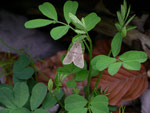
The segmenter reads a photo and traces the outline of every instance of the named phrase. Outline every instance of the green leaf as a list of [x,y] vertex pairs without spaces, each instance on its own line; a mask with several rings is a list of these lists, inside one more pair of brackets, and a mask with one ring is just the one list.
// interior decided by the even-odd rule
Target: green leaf
[[69,1],[65,2],[63,9],[65,19],[68,24],[71,22],[70,18],[69,17],[69,13],[71,13],[75,15],[78,8],[78,2],[74,1]]
[[78,34],[85,34],[87,33],[83,30],[81,30],[75,29],[77,30],[73,30]]
[[124,53],[118,58],[121,60],[125,62],[128,61],[129,62],[130,61],[131,62],[136,61],[142,63],[146,61],[147,59],[147,54],[145,52],[141,51],[128,51]]
[[94,70],[98,70],[96,66],[97,61],[99,60],[99,55],[98,55],[92,59],[91,62],[92,67]]
[[26,80],[20,79],[19,79],[15,76],[13,76],[13,83],[15,84],[19,82],[26,82]]
[[101,71],[105,69],[111,64],[117,61],[116,60],[115,58],[112,58],[108,56],[103,55],[99,55],[97,56],[93,59],[92,60],[96,59],[96,69]]
[[69,12],[69,17],[74,25],[75,25],[75,27],[81,30],[85,30],[85,26],[83,24],[74,14],[70,13]]
[[128,31],[138,28],[135,26],[129,26],[129,28],[128,26],[126,30]]
[[110,64],[108,68],[108,73],[111,75],[115,75],[119,70],[122,64],[121,62],[115,62],[117,63]]
[[85,39],[85,38],[88,36],[79,34],[77,35],[72,38],[72,42],[74,42],[79,41],[79,42]]
[[18,68],[21,69],[29,65],[30,63],[30,61],[29,57],[24,54],[22,55],[20,55],[19,58],[15,63],[13,69],[14,71],[18,69]]
[[21,55],[18,60],[14,63],[13,68],[13,75],[19,79],[27,79],[31,78],[34,72],[34,69],[32,67],[28,66],[30,63],[30,59],[25,55]]
[[69,113],[87,113],[87,110],[89,109],[85,108],[78,108],[74,109],[68,112]]
[[32,19],[34,20],[27,21],[25,24],[25,28],[37,28],[46,26],[55,22],[47,19]]
[[117,15],[120,25],[123,26],[124,22],[122,17],[119,11],[117,11]]
[[108,102],[108,98],[104,95],[96,95],[98,96],[94,97],[94,100],[93,98],[90,104],[91,106],[90,107],[93,113],[108,113],[109,111]]
[[17,83],[16,83],[13,90],[14,94],[14,101],[15,105],[17,105],[19,107],[23,107],[26,103],[28,101],[29,95],[29,90],[27,84],[24,82],[19,82]]
[[31,113],[28,109],[24,108],[19,108],[15,109],[13,109],[8,113]]
[[13,86],[9,84],[0,84],[0,88],[4,88],[5,87],[11,89],[9,90],[13,90]]
[[96,15],[98,14],[94,13],[91,13],[87,15],[84,19],[87,31],[90,31],[91,30],[100,22],[101,18]]
[[13,92],[12,90],[6,87],[2,87],[4,88],[0,88],[0,103],[7,107],[8,108],[16,108],[15,104],[12,102],[14,101]]
[[47,17],[52,19],[57,20],[57,13],[55,8],[52,4],[48,2],[45,2],[41,5],[39,5],[39,9],[42,13],[43,15],[47,16]]
[[34,73],[34,69],[32,67],[28,67],[22,70],[19,71],[21,72],[15,72],[14,75],[15,76],[20,79],[27,79],[31,78]]
[[70,80],[66,82],[66,84],[68,88],[72,88],[76,87],[76,82],[74,80]]
[[54,82],[56,87],[58,87],[62,86],[62,84],[63,80],[69,75],[67,75],[56,73],[55,79]]
[[49,79],[48,86],[48,90],[51,92],[53,88],[53,83],[52,79]]
[[124,5],[121,5],[121,14],[123,18],[124,20],[125,18],[126,11]]
[[33,79],[29,79],[27,82],[27,84],[29,88],[29,92],[32,92],[33,87],[37,84],[35,83],[38,83],[38,81],[36,81],[36,80],[32,78]]
[[89,72],[86,70],[83,70],[79,71],[79,72],[75,74],[75,80],[79,82],[84,80],[87,79],[88,75]]
[[127,10],[127,5],[126,0],[124,0],[123,5],[126,12]]
[[[42,105],[42,106],[44,109],[51,108],[55,105],[56,105],[57,101],[56,101],[55,97],[49,94],[47,94],[47,95]],[[53,95],[54,94],[58,99],[59,101],[64,95],[64,93],[62,89],[58,92],[58,90],[57,92],[55,88]]]
[[94,77],[98,75],[99,73],[99,71],[94,69],[92,69],[91,74],[92,77]]
[[33,112],[34,113],[49,113],[47,110],[43,109],[38,109]]
[[133,16],[129,18],[127,22],[125,23],[125,27],[126,26],[132,21],[135,16],[134,14]]
[[42,83],[38,83],[33,87],[30,101],[31,109],[31,110],[35,110],[36,108],[40,106],[45,97],[47,93],[47,87]]
[[129,6],[126,16],[125,20],[127,20],[128,17],[130,13],[131,7],[132,6]]
[[50,34],[54,40],[57,40],[64,36],[68,31],[69,30],[69,26],[61,26],[53,28],[50,32]]
[[123,27],[121,31],[122,38],[126,37],[127,32],[126,27]]
[[116,34],[113,39],[111,43],[111,48],[113,56],[114,57],[116,57],[119,53],[121,48],[122,42],[122,36],[120,32],[116,33]]
[[0,109],[0,113],[9,113],[9,109]]
[[63,74],[66,75],[67,73],[67,75],[71,74],[76,73],[82,70],[82,69],[77,67],[72,63],[70,64],[62,66],[64,67],[59,67],[57,70],[57,71],[59,74]]
[[123,67],[129,70],[140,70],[141,66],[141,64],[139,62],[135,61],[130,61],[128,62],[123,62]]
[[121,31],[122,28],[119,23],[116,23],[115,25],[118,31]]
[[75,94],[68,96],[65,98],[65,108],[68,112],[69,111],[79,108],[84,108],[86,106],[87,102],[87,100],[83,97],[79,95]]
[[117,106],[113,106],[109,105],[109,110],[112,111],[117,111]]

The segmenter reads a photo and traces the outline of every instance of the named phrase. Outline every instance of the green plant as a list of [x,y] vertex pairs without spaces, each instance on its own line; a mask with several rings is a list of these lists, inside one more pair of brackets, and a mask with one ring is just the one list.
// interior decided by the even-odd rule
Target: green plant
[[[121,8],[121,12],[117,11],[117,15],[119,22],[115,24],[118,31],[113,38],[111,44],[111,49],[108,56],[104,55],[98,55],[93,58],[92,53],[93,48],[92,41],[91,37],[90,37],[88,32],[90,31],[100,22],[101,18],[97,14],[93,12],[89,14],[85,17],[81,18],[81,20],[77,18],[76,14],[78,7],[78,3],[75,1],[67,1],[64,5],[63,10],[66,23],[59,21],[55,7],[50,3],[46,2],[39,6],[39,9],[43,15],[49,19],[34,19],[29,21],[25,23],[25,28],[36,28],[41,27],[52,24],[59,24],[61,25],[54,28],[50,31],[51,37],[55,40],[62,38],[70,29],[74,31],[77,35],[74,36],[70,45],[68,49],[68,53],[62,57],[61,61],[63,66],[58,68],[56,76],[54,82],[50,79],[48,83],[48,88],[49,92],[44,102],[43,100],[46,95],[47,89],[43,84],[39,83],[33,87],[31,96],[30,101],[30,107],[28,111],[25,107],[24,109],[25,101],[21,104],[23,108],[16,108],[16,104],[14,104],[14,100],[12,96],[10,96],[8,103],[4,103],[0,101],[6,107],[10,109],[15,107],[15,111],[9,113],[18,113],[16,112],[29,113],[31,111],[35,113],[46,113],[46,111],[39,111],[39,106],[41,103],[43,108],[50,108],[57,103],[59,104],[61,108],[59,112],[63,113],[65,112],[74,113],[78,112],[79,113],[109,113],[112,109],[108,103],[108,99],[105,93],[107,91],[99,91],[97,88],[101,78],[104,70],[108,68],[108,73],[113,76],[118,72],[121,66],[129,70],[140,70],[141,64],[147,60],[147,54],[141,51],[130,51],[126,52],[119,56],[120,51],[122,43],[122,39],[126,37],[126,32],[135,28],[135,26],[129,27],[128,25],[135,15],[129,18],[130,11],[130,7],[128,8],[125,0]],[[16,78],[26,80],[33,77],[31,76],[34,72],[33,68],[28,64],[30,64],[25,56],[21,56],[17,62],[15,62],[13,69],[14,75]],[[61,89],[62,83],[69,75],[72,79],[66,82],[67,87],[71,89],[73,93],[69,96],[65,96],[62,98],[63,94]],[[77,87],[77,82],[81,82],[84,80],[88,80],[87,86],[85,89],[85,97],[80,95],[79,96],[80,91]],[[90,86],[90,82],[92,77],[96,75],[100,71],[98,78],[93,90],[91,92]],[[89,55],[89,66],[84,59],[84,52],[87,48]],[[1,90],[5,92],[11,92],[7,94],[13,95],[14,91],[12,91],[7,88],[2,88]],[[43,92],[39,93],[36,93],[40,88],[43,88]],[[16,82],[14,88],[18,84],[23,84],[27,86],[25,83]],[[23,65],[20,65],[20,62],[22,62]],[[24,92],[28,94],[28,91]],[[0,94],[1,99],[2,94]],[[5,109],[7,113],[7,109]]]
[[119,113],[125,113],[125,106],[121,106],[119,109]]
[[[46,25],[58,23],[63,25],[53,28],[50,32],[51,37],[55,40],[57,40],[61,38],[67,33],[69,29],[72,29],[77,35],[73,38],[69,48],[66,56],[62,59],[63,67],[58,68],[57,73],[55,80],[55,85],[58,89],[61,85],[61,81],[62,83],[66,76],[72,76],[73,79],[69,81],[67,81],[66,85],[73,90],[74,94],[67,97],[64,102],[65,104],[65,110],[70,113],[79,112],[94,112],[92,113],[101,112],[109,112],[108,105],[108,98],[104,95],[94,95],[93,92],[95,91],[90,92],[90,81],[92,76],[91,72],[97,70],[101,72],[97,81],[95,85],[94,90],[96,90],[104,69],[108,68],[108,73],[112,76],[118,72],[121,66],[129,70],[140,70],[141,63],[145,62],[147,60],[147,56],[144,52],[140,51],[129,51],[124,53],[117,58],[115,57],[119,55],[122,43],[122,39],[126,36],[127,31],[131,30],[135,28],[135,26],[129,28],[128,25],[135,15],[128,19],[128,17],[130,12],[130,8],[131,7],[127,8],[126,0],[121,6],[121,12],[117,11],[117,15],[119,22],[115,24],[118,31],[115,35],[112,41],[111,45],[111,49],[108,56],[104,55],[99,55],[93,58],[92,57],[92,41],[88,33],[91,30],[99,23],[101,19],[97,15],[96,13],[91,13],[85,17],[80,20],[75,15],[78,7],[78,3],[74,1],[67,1],[64,5],[64,17],[67,23],[62,22],[58,21],[57,14],[56,10],[52,4],[46,2],[39,6],[39,10],[43,13],[42,14],[51,19],[39,19],[31,20],[25,23],[25,28],[33,28],[42,27]],[[88,80],[86,91],[86,96],[85,98],[79,95],[79,89],[76,93],[76,82],[80,82],[86,79]],[[89,67],[84,60],[83,56],[85,47],[89,53]],[[73,27],[69,24],[71,23],[75,26]],[[98,104],[92,104],[96,102]],[[74,73],[74,79],[73,77]],[[112,58],[111,56],[112,53]]]
[[[57,96],[52,96],[48,94],[47,93],[47,86],[41,83],[34,83],[34,85],[31,81],[29,82],[17,82],[14,86],[14,87],[10,85],[3,85],[5,86],[0,85],[0,102],[5,108],[1,110],[0,109],[0,113],[32,113],[49,113],[46,109],[55,105],[56,103],[56,101],[54,97],[56,97],[59,99],[61,99],[62,98],[64,94],[62,91],[63,90],[56,90],[51,94],[55,95],[54,94]],[[43,106],[41,107],[39,109],[39,106]]]

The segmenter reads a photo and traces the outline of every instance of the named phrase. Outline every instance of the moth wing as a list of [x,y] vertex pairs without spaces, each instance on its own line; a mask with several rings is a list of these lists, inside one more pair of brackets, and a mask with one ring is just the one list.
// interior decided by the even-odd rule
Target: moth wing
[[81,43],[77,42],[75,44],[75,48],[73,52],[74,52],[73,59],[73,63],[78,67],[83,68],[84,66],[84,59],[82,51]]
[[73,46],[71,47],[70,51],[76,55],[77,54],[83,54],[82,51],[81,43],[77,42],[74,42]]
[[84,59],[83,54],[80,54],[76,55],[76,58],[74,58],[73,62],[77,67],[82,68],[84,67]]
[[73,56],[72,52],[68,51],[68,52],[63,61],[63,64],[71,64],[73,60]]

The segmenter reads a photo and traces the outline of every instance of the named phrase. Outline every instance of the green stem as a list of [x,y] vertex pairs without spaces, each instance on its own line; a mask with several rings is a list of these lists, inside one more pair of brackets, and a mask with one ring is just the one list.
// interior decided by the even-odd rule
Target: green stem
[[[100,73],[95,85],[93,91],[92,92],[92,96],[94,94],[94,90],[97,88],[101,78],[103,74],[104,70],[103,69]],[[111,49],[108,54],[109,57],[111,54]]]
[[60,21],[57,21],[55,22],[63,25],[71,27],[69,28],[72,29],[74,31],[76,30],[68,24],[65,23]]
[[46,80],[49,80],[49,78],[44,74],[40,71],[37,70],[38,73],[39,71],[39,74],[43,76]]
[[89,51],[89,73],[88,78],[87,91],[87,96],[89,100],[90,92],[90,85],[91,77],[92,65],[91,67],[92,54],[93,47],[92,46],[92,41],[88,33],[87,34],[87,38],[89,42],[90,46]]
[[10,49],[22,54],[24,53],[24,51],[15,49],[16,48],[13,48],[8,45],[4,42],[5,41],[0,38],[0,41],[2,44],[3,45]]
[[90,49],[86,41],[84,39],[83,41],[87,48],[90,53]]
[[90,107],[91,100],[89,98],[88,104],[87,108],[88,106],[88,109],[89,113],[92,113]]
[[62,108],[64,108],[63,105],[57,97],[55,93],[54,95],[50,92],[49,92],[51,96],[53,96],[59,104],[61,107]]

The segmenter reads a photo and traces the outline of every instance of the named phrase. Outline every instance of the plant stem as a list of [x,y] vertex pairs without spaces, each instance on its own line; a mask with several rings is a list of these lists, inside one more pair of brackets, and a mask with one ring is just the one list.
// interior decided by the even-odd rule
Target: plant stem
[[93,51],[92,41],[88,33],[87,34],[87,38],[89,42],[90,46],[89,53],[89,73],[88,78],[87,91],[87,96],[89,100],[90,92],[90,88],[91,74],[92,68],[91,64],[92,56],[92,49]]
[[49,92],[51,96],[53,96],[59,104],[61,107],[62,108],[64,108],[63,105],[59,100],[56,95],[55,93],[54,95],[50,92]]
[[57,21],[55,22],[63,25],[71,27],[69,28],[72,29],[74,31],[76,30],[68,24],[65,23],[60,21]]
[[49,78],[44,74],[40,71],[37,70],[38,73],[39,71],[39,74],[43,76],[46,80],[49,80]]
[[0,41],[2,44],[3,45],[10,49],[22,54],[24,53],[24,51],[15,49],[16,48],[13,48],[6,44],[3,39],[0,38]]
[[88,106],[88,109],[89,113],[92,113],[90,107],[91,99],[89,99],[88,104],[87,108]]
[[[100,73],[95,85],[93,91],[92,92],[92,96],[94,94],[94,90],[97,88],[101,78],[103,74],[104,70],[103,69]],[[109,57],[111,54],[111,49],[108,54]]]
[[86,41],[84,39],[83,41],[87,48],[90,53],[90,49]]

